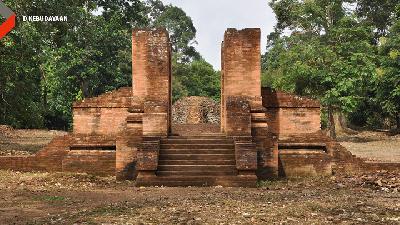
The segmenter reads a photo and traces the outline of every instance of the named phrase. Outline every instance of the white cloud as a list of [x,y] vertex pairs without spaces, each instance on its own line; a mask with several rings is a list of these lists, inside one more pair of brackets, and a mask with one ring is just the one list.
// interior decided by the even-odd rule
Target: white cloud
[[265,51],[267,36],[272,30],[276,22],[276,20],[271,8],[268,5],[268,0],[161,0],[166,4],[170,3],[183,9],[192,19],[197,30],[197,35],[196,39],[198,43],[196,47],[206,60],[212,64],[216,69],[220,69],[220,60],[221,44],[225,30],[228,28],[235,28],[239,29],[248,28],[261,28],[262,32],[262,51]]

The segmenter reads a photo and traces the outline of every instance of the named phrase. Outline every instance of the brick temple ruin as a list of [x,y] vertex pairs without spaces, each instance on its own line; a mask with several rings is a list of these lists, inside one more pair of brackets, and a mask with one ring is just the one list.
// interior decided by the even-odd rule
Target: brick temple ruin
[[217,129],[209,130],[192,125],[186,130],[174,130],[171,120],[171,48],[168,32],[163,29],[147,30],[134,30],[132,36],[132,61],[133,81],[132,88],[127,87],[73,104],[73,131],[68,135],[56,138],[34,156],[0,157],[0,169],[8,169],[24,171],[48,171],[83,172],[100,175],[115,175],[117,179],[136,179],[138,186],[158,185],[173,186],[195,186],[212,185],[235,186],[255,186],[257,180],[286,177],[330,175],[335,172],[356,170],[362,168],[362,162],[321,132],[320,123],[320,105],[318,101],[261,87],[260,29],[228,29],[225,33],[222,45],[221,98],[221,122]]

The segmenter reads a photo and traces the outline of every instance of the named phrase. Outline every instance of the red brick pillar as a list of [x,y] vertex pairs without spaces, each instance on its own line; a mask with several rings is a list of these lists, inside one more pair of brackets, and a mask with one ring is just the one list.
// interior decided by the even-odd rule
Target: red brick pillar
[[[257,152],[263,157],[258,159],[258,169],[271,166],[270,162],[273,161],[273,168],[268,170],[277,171],[278,162],[277,158],[273,153],[275,152],[271,138],[268,132],[268,127],[265,114],[267,110],[262,106],[261,85],[261,55],[260,46],[261,30],[256,28],[250,28],[241,30],[229,29],[225,32],[221,55],[222,55],[221,82],[221,130],[229,136],[233,136],[238,144],[236,154],[237,164],[238,170],[241,167],[252,169],[256,168],[257,161],[251,148],[255,147]],[[250,109],[248,115],[243,110],[239,112],[239,108],[243,108],[247,100]],[[253,142],[245,144],[246,148],[241,148],[239,144],[243,145],[244,142]],[[244,167],[240,163],[246,162]],[[242,107],[232,107],[236,105]]]
[[165,137],[170,133],[171,125],[171,46],[168,33],[165,29],[157,29],[153,30],[134,30],[132,40],[132,59],[133,85],[133,93],[138,105],[142,105],[143,109],[141,113],[142,121],[142,138],[140,143],[134,143],[138,147],[136,168],[138,172],[138,180],[148,176],[154,176],[157,169],[160,141],[160,137]]
[[245,30],[228,29],[225,33],[224,40],[222,44],[222,62],[221,85],[221,125],[222,131],[226,132],[229,135],[231,124],[228,123],[226,117],[227,117],[226,106],[227,98],[231,96],[238,96],[248,99],[252,109],[258,108],[262,107],[261,88],[261,59],[260,44],[261,30],[256,28],[250,29],[243,29]]
[[134,30],[132,41],[132,53],[133,95],[143,102],[144,109],[143,120],[143,135],[148,136],[167,136],[170,130],[171,112],[171,47],[168,32],[164,29],[157,29],[153,30]]

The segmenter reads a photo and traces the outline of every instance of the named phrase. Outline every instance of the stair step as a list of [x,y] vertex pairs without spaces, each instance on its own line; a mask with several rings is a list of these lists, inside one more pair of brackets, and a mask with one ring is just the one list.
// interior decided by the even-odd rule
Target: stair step
[[161,140],[161,144],[204,144],[228,144],[233,145],[233,140],[227,139],[189,139],[179,138],[181,139],[175,138],[177,139],[163,139]]
[[160,148],[163,149],[206,149],[234,149],[234,144],[207,144],[201,143],[203,144],[161,144]]
[[236,164],[235,160],[214,160],[206,160],[200,159],[202,160],[159,160],[159,165],[234,165]]
[[138,178],[136,182],[136,186],[168,186],[172,187],[183,186],[215,186],[219,185],[227,187],[256,187],[256,183],[257,179],[256,176],[158,176],[152,177]]
[[208,135],[192,136],[168,136],[167,140],[168,139],[232,139],[225,136],[227,135],[223,134],[210,134]]
[[160,149],[160,155],[167,154],[186,154],[190,155],[203,154],[234,154],[234,150],[232,149]]
[[179,171],[208,172],[219,172],[217,171],[226,172],[235,172],[237,166],[233,165],[160,165],[159,164],[158,169],[159,172],[164,171]]
[[233,154],[187,154],[166,154],[164,153],[159,155],[159,160],[235,160],[235,155]]
[[155,177],[138,177],[136,186],[211,186],[219,185],[237,187],[256,187],[256,176],[239,176],[236,167],[234,144],[232,139],[227,137],[222,134],[211,134],[196,136],[171,136],[161,140],[158,169]]
[[236,170],[233,170],[229,171],[158,171],[156,172],[157,176],[233,176],[237,175],[237,171]]

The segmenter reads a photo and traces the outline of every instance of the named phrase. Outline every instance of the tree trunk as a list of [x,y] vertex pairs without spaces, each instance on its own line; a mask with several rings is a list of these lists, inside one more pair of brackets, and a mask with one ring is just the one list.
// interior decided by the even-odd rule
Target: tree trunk
[[83,96],[83,98],[91,97],[89,95],[88,85],[88,82],[84,80],[82,80],[81,83],[81,89]]
[[46,78],[45,73],[42,66],[40,66],[40,69],[42,77],[43,91],[42,96],[43,94],[43,106],[46,112],[47,112],[48,107],[47,94],[48,91],[46,82]]
[[396,122],[397,130],[400,130],[400,113],[398,116],[397,114]]
[[44,88],[43,99],[43,106],[45,110],[46,112],[48,108],[47,93],[47,87],[45,84]]
[[338,111],[334,111],[333,114],[335,126],[335,130],[336,134],[341,133],[343,133],[348,129],[347,124],[346,118],[344,116],[342,112]]
[[328,106],[328,114],[329,124],[330,136],[332,139],[336,139],[336,132],[335,123],[334,114],[334,110],[332,106]]

